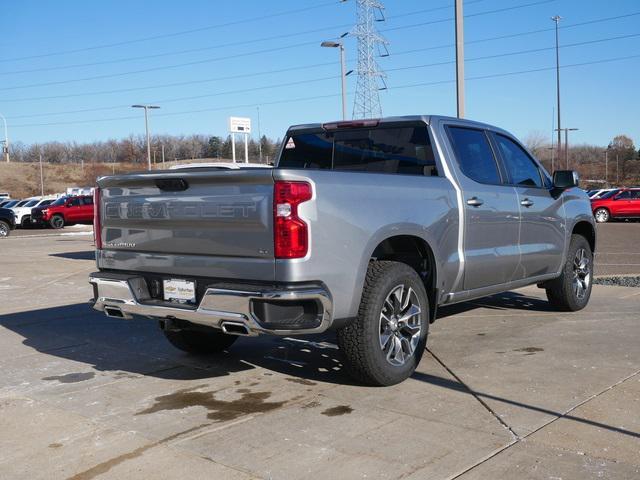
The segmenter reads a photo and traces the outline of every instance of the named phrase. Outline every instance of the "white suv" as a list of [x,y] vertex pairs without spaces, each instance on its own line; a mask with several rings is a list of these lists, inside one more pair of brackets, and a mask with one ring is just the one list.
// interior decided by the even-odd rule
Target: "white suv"
[[20,226],[24,228],[30,225],[32,208],[39,206],[45,206],[55,201],[56,197],[34,197],[25,202],[21,202],[12,209],[16,216],[16,225]]

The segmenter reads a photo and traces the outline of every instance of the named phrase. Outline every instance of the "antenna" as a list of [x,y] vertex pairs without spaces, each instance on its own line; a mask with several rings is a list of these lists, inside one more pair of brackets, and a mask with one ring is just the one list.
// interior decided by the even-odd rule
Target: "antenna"
[[351,34],[358,38],[358,48],[357,81],[353,114],[353,119],[376,118],[382,117],[382,110],[378,91],[386,89],[386,75],[380,68],[376,60],[376,55],[383,57],[390,56],[387,47],[388,41],[378,33],[375,23],[385,21],[383,3],[377,0],[357,0],[357,24]]

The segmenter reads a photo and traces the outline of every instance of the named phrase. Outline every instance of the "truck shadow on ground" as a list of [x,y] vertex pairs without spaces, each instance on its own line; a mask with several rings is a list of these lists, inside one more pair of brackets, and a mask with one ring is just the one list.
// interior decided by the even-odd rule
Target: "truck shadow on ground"
[[66,252],[49,254],[49,256],[75,260],[95,260],[95,250],[88,250],[86,251],[82,251]]
[[[140,375],[173,380],[210,379],[260,367],[265,369],[267,375],[277,373],[287,375],[287,380],[309,385],[321,382],[356,385],[344,372],[342,360],[335,344],[335,337],[330,333],[302,339],[272,337],[240,338],[229,351],[221,354],[198,357],[189,356],[171,347],[154,321],[127,321],[109,318],[92,310],[87,304],[76,304],[0,316],[0,325],[24,337],[23,344],[43,353],[90,366],[96,371],[111,374],[116,378]],[[456,379],[415,372],[412,379],[439,387],[466,393],[480,400],[491,400],[525,409],[559,417],[638,438],[640,434],[617,427],[491,394],[472,390]],[[531,305],[530,310],[542,308],[541,302],[519,294],[511,293],[489,298],[483,304],[506,310],[514,301],[520,306]],[[94,375],[81,366],[69,364],[70,371],[51,378],[62,382],[81,381]],[[461,305],[463,312],[479,307],[472,305]],[[445,316],[455,314],[447,309]]]

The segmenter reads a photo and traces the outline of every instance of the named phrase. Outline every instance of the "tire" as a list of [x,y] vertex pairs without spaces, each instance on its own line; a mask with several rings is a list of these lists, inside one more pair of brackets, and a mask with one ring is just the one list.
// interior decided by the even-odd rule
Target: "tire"
[[593,277],[593,256],[589,242],[583,236],[573,234],[571,239],[566,262],[560,277],[549,282],[546,287],[546,292],[549,303],[561,311],[578,311],[584,308],[588,303],[592,289]]
[[213,329],[211,331],[189,330],[163,331],[169,342],[175,347],[186,352],[197,355],[218,353],[230,347],[238,337],[234,335],[229,335]]
[[[426,346],[429,324],[429,301],[423,282],[415,271],[405,264],[391,261],[376,261],[370,263],[366,276],[362,297],[357,317],[353,322],[337,331],[337,342],[345,361],[345,368],[352,377],[366,384],[376,386],[387,386],[399,383],[411,376],[419,363]],[[406,314],[413,312],[411,316]]]
[[602,207],[595,210],[594,215],[595,219],[597,223],[604,223],[608,222],[611,219],[610,212],[605,208]]
[[7,222],[3,221],[0,220],[0,238],[4,238],[9,236],[11,232],[11,228],[9,224]]
[[22,229],[30,228],[31,226],[31,217],[29,216],[25,216],[22,218],[21,225],[20,223]]
[[59,229],[64,228],[65,224],[65,221],[63,216],[58,214],[52,217],[49,221],[50,226],[55,229]]

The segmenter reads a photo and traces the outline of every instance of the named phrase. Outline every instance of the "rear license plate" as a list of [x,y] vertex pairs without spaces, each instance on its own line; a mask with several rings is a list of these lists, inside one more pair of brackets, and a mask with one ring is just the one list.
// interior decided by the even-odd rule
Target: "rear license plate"
[[169,279],[163,280],[164,300],[181,303],[195,303],[196,299],[196,295],[195,282],[179,279]]

